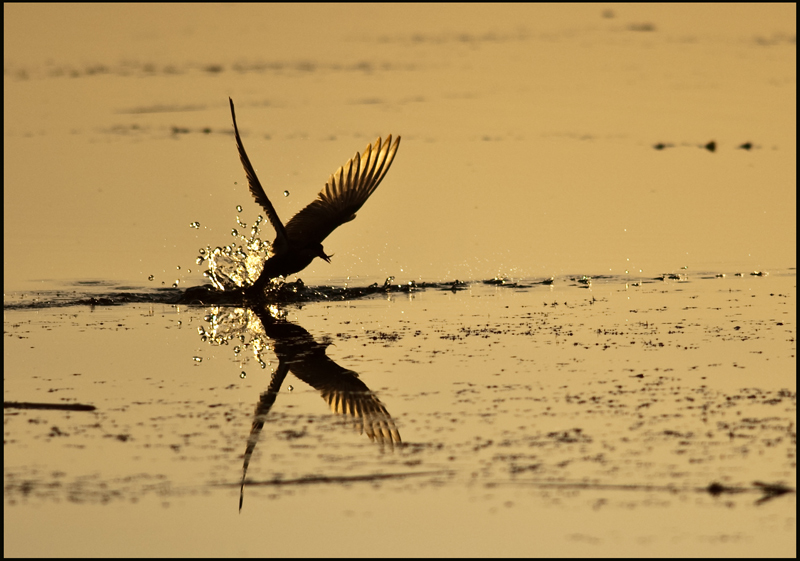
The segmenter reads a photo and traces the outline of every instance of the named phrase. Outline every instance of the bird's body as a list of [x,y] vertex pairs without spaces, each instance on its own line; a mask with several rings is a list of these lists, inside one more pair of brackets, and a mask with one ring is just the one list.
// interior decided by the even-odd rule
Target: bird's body
[[264,209],[270,222],[276,231],[276,237],[271,248],[271,254],[256,282],[245,290],[252,296],[260,296],[273,278],[284,277],[300,272],[318,256],[330,263],[330,256],[325,254],[321,242],[339,226],[355,218],[355,214],[379,185],[392,163],[400,141],[398,136],[393,145],[391,134],[383,144],[379,137],[373,145],[368,145],[362,154],[358,153],[332,175],[316,199],[298,213],[284,226],[259,181],[242,143],[237,127],[233,101],[230,101],[235,137],[241,161],[248,180],[249,190],[255,199]]

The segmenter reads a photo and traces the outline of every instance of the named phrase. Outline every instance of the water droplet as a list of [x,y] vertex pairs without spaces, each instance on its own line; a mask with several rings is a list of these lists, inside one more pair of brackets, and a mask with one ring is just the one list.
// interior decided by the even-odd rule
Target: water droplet
[[235,237],[238,236],[238,230],[234,228],[231,232],[231,235]]
[[285,197],[288,197],[290,194],[291,193],[287,190],[285,190],[283,194],[284,194]]
[[193,360],[198,363],[202,362],[202,358],[194,355]]
[[150,275],[148,278],[149,281],[153,281],[154,279],[154,275]]
[[176,267],[177,270],[181,270],[181,267],[179,266]]
[[173,288],[177,288],[179,284],[180,281],[179,280],[175,280],[173,284],[172,285]]
[[289,392],[292,392],[293,390],[293,386],[291,385],[289,385],[288,388],[287,388]]
[[237,204],[236,210],[237,208],[237,212],[242,212],[243,210],[242,206],[238,205]]
[[190,227],[196,229],[197,229],[200,227],[200,223],[197,221],[190,223]]
[[240,378],[243,379],[247,378],[246,377],[246,372],[242,371],[240,374]]

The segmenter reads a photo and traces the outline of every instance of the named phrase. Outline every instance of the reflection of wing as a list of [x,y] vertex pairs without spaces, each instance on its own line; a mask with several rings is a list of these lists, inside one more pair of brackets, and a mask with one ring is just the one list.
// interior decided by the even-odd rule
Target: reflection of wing
[[357,154],[329,178],[328,182],[315,200],[295,215],[286,225],[286,235],[295,247],[307,247],[321,243],[337,227],[355,218],[355,214],[377,188],[391,165],[400,142],[399,136],[392,146],[392,138],[390,134],[383,145],[379,137],[373,145],[368,145],[362,154]]
[[241,512],[243,501],[243,493],[246,473],[260,434],[265,422],[266,418],[276,399],[282,383],[288,372],[288,367],[283,364],[279,364],[277,369],[273,374],[268,389],[261,396],[255,412],[246,449],[244,456],[242,478],[240,490],[240,496],[239,509]]
[[328,403],[334,413],[347,415],[353,418],[353,423],[360,433],[365,434],[373,441],[392,446],[396,443],[401,443],[400,435],[391,417],[385,407],[370,390],[357,392],[332,390],[322,390],[322,396]]
[[286,361],[290,370],[297,377],[317,390],[329,405],[333,413],[349,416],[358,430],[374,441],[392,446],[401,443],[401,438],[393,420],[383,404],[358,376],[356,372],[344,368],[333,361],[325,353],[325,345],[314,342],[314,352],[305,352],[296,359]]

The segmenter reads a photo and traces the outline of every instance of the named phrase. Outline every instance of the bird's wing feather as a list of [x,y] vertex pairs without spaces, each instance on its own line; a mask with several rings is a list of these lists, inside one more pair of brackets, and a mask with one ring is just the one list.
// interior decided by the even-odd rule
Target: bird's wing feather
[[269,220],[276,232],[276,239],[273,245],[272,252],[280,253],[282,248],[288,248],[288,241],[286,229],[277,214],[271,202],[265,192],[257,177],[254,169],[247,155],[238,130],[234,108],[234,104],[231,98],[229,98],[236,142],[240,158],[248,181],[249,189],[256,202],[264,209]]
[[355,214],[376,189],[391,166],[400,142],[400,137],[392,144],[392,138],[390,134],[383,145],[379,137],[373,145],[368,145],[361,155],[357,153],[331,176],[323,189],[315,200],[295,215],[286,225],[286,233],[293,246],[301,247],[320,243],[338,226],[355,218]]

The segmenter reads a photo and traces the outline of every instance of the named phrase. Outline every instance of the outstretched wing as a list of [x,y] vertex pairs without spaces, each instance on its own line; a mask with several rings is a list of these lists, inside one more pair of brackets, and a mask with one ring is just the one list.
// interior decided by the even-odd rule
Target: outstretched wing
[[265,192],[257,177],[254,169],[247,155],[239,134],[236,119],[233,100],[229,98],[236,142],[241,162],[243,166],[248,181],[249,189],[256,202],[264,209],[269,220],[276,232],[276,241],[272,249],[276,253],[281,252],[283,248],[288,248],[287,232]]
[[379,137],[373,145],[368,145],[362,154],[357,154],[330,177],[325,187],[314,201],[295,215],[286,226],[287,237],[295,247],[304,247],[320,243],[338,226],[355,218],[355,214],[376,189],[391,166],[400,142],[400,137],[392,144],[392,137],[390,134],[383,145]]

